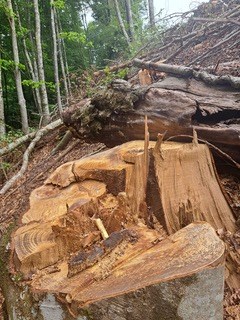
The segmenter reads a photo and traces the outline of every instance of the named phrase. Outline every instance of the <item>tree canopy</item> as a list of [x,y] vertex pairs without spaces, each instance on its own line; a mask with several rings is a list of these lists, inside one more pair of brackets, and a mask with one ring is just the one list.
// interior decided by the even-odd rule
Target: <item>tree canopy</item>
[[[148,26],[144,18],[148,16],[148,3],[143,0],[100,0],[96,1],[90,0],[51,0],[47,1],[39,0],[0,0],[0,56],[1,76],[0,97],[1,117],[0,122],[8,132],[14,130],[23,128],[23,122],[29,123],[30,128],[49,123],[50,115],[57,104],[60,114],[63,107],[67,104],[74,79],[86,70],[103,68],[114,60],[120,60],[132,56],[142,42],[144,33]],[[25,100],[26,115],[23,115],[23,104]],[[19,98],[19,90],[22,90],[22,98]],[[5,129],[1,129],[1,136],[5,134]],[[24,129],[26,133],[30,129]],[[12,44],[15,38],[15,45]]]

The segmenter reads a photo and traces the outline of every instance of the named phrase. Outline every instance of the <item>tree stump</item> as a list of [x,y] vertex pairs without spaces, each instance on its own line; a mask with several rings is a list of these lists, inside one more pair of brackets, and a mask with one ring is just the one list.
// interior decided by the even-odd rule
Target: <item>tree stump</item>
[[[68,308],[67,316],[64,310],[57,319],[71,319],[76,316],[80,319],[98,319],[102,320],[119,319],[220,319],[222,314],[224,255],[225,248],[223,243],[217,236],[214,230],[225,227],[229,232],[234,232],[235,228],[233,214],[220,187],[208,147],[195,142],[188,144],[169,142],[150,142],[148,148],[145,141],[133,141],[89,157],[67,163],[58,168],[47,180],[43,186],[33,191],[30,198],[30,208],[22,217],[22,225],[14,232],[12,244],[13,249],[12,260],[15,270],[21,272],[30,285],[33,292],[52,294],[39,303],[42,316],[48,305],[57,304],[55,298]],[[231,269],[229,282],[239,283],[239,278],[235,271]]]

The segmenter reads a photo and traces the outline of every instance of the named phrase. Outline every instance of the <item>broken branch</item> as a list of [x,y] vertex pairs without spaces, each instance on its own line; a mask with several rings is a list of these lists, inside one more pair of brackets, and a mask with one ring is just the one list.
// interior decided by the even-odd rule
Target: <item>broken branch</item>
[[4,195],[13,185],[17,180],[21,178],[26,171],[28,166],[29,157],[38,141],[45,135],[50,131],[56,128],[62,124],[62,120],[60,119],[56,121],[49,124],[37,132],[34,139],[32,141],[26,150],[23,156],[23,161],[21,169],[19,170],[17,174],[12,177],[3,187],[0,191],[0,195]]
[[218,23],[230,23],[235,24],[239,26],[240,26],[240,22],[236,20],[232,19],[228,19],[220,18],[216,19],[212,18],[204,18],[198,17],[194,17],[191,19],[195,21],[206,22],[210,22],[212,21]]
[[21,145],[30,140],[35,136],[36,132],[32,132],[31,134],[25,135],[20,138],[9,144],[5,147],[0,149],[0,156],[2,156],[12,151]]

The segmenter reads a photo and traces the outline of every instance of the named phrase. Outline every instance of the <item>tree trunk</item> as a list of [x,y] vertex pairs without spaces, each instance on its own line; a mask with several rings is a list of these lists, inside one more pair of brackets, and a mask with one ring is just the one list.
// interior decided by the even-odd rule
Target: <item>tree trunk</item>
[[[2,82],[2,73],[1,64],[0,66],[0,137],[4,136],[6,132],[5,124],[4,109],[3,91]],[[1,59],[1,51],[0,53],[0,61]]]
[[[59,42],[59,48],[60,59],[63,76],[64,77],[64,72],[65,74],[66,80],[64,79],[64,85],[66,93],[66,95],[71,96],[71,83],[69,73],[68,59],[67,58],[66,48],[64,40],[65,39],[61,39],[60,34],[61,31],[62,33],[62,30],[60,18],[57,11],[55,10],[56,17],[57,23],[57,30]],[[65,71],[66,69],[66,73]]]
[[41,94],[42,106],[43,115],[42,124],[44,126],[49,123],[50,119],[49,107],[48,103],[48,99],[45,80],[45,76],[44,69],[42,52],[41,35],[41,29],[40,18],[38,0],[34,0],[34,4],[35,22],[35,36],[37,51],[37,58],[38,68],[39,80],[41,83],[40,90]]
[[[25,37],[23,37],[22,41],[25,55],[29,72],[33,81],[37,84],[39,82],[37,68],[34,71],[34,67],[28,50]],[[42,115],[41,99],[40,94],[39,87],[35,87],[37,88],[33,88],[33,93],[35,101],[36,106],[41,117]],[[20,29],[22,28],[21,21],[17,4],[16,5],[16,12]]]
[[61,69],[63,80],[64,87],[66,99],[66,103],[68,104],[69,97],[69,93],[68,82],[66,73],[68,73],[68,71],[64,61],[63,53],[64,47],[63,39],[61,39],[59,29],[58,16],[56,8],[54,6],[54,14],[56,30],[56,35],[58,46],[59,59],[60,61]]
[[155,25],[155,15],[154,4],[154,0],[148,0],[149,17],[149,23],[151,27],[154,27]]
[[55,21],[55,15],[54,0],[50,0],[51,14],[51,25],[52,29],[53,45],[53,56],[54,68],[55,88],[57,96],[57,103],[60,114],[62,113],[63,109],[62,110],[62,105],[60,89],[59,77],[58,60],[58,51],[57,44],[56,27],[57,21]]
[[115,9],[116,11],[117,17],[119,24],[120,27],[125,38],[127,42],[128,46],[130,46],[131,42],[131,41],[128,35],[122,18],[120,10],[118,3],[118,0],[113,0],[114,2]]
[[126,15],[129,28],[129,32],[130,40],[133,41],[134,39],[134,27],[132,11],[131,0],[125,0],[126,8]]
[[89,139],[101,141],[109,146],[113,146],[123,142],[135,139],[144,139],[144,134],[142,128],[144,125],[144,115],[148,115],[149,123],[150,138],[155,140],[158,133],[166,132],[165,138],[178,135],[192,135],[194,129],[197,131],[198,137],[216,145],[224,151],[230,154],[236,161],[240,160],[238,149],[240,145],[238,118],[240,113],[239,93],[237,89],[231,88],[228,86],[210,86],[194,79],[186,79],[167,77],[164,81],[153,84],[147,87],[132,87],[128,82],[121,80],[115,80],[107,90],[100,91],[90,100],[82,101],[80,112],[73,108],[66,111],[63,116],[63,121],[78,136],[84,136]]
[[[160,138],[157,143],[150,142],[146,151],[146,141],[133,141],[87,158],[66,163],[53,172],[43,186],[33,191],[30,198],[31,207],[22,217],[22,225],[14,232],[12,246],[13,250],[12,261],[15,267],[29,282],[33,291],[39,293],[50,292],[56,295],[60,301],[66,304],[72,316],[102,320],[121,319],[209,319],[213,316],[217,319],[222,319],[223,281],[224,275],[223,268],[225,247],[213,229],[226,228],[230,233],[235,231],[234,217],[218,183],[211,156],[207,146],[194,143],[185,144],[173,142],[162,142]],[[239,287],[239,276],[235,267],[227,260],[227,267],[230,271],[230,276],[227,280],[230,285],[233,277]],[[201,299],[201,308],[194,307]],[[147,185],[145,176],[143,172],[147,173]]]
[[19,67],[19,56],[17,38],[16,30],[15,26],[14,13],[11,0],[7,0],[7,4],[9,12],[9,20],[11,28],[12,38],[12,45],[14,58],[15,66],[15,76],[16,86],[18,98],[18,102],[20,107],[21,117],[22,127],[22,131],[26,134],[30,133],[29,132],[28,118],[26,104],[25,98],[23,93],[22,84],[21,73]]

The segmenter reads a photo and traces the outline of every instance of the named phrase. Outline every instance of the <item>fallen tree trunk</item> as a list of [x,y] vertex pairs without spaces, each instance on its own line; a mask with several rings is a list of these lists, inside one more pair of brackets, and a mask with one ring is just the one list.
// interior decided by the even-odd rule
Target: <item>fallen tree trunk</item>
[[202,82],[194,79],[189,79],[168,77],[164,80],[146,87],[132,87],[128,82],[120,81],[113,82],[105,91],[101,91],[90,100],[85,100],[85,105],[78,109],[71,108],[66,111],[63,116],[64,123],[78,136],[83,136],[87,139],[101,141],[109,146],[113,146],[128,140],[139,139],[144,139],[144,134],[142,129],[144,126],[144,116],[147,115],[149,120],[150,139],[155,139],[158,133],[166,132],[165,138],[172,136],[184,134],[191,135],[194,128],[200,138],[217,145],[221,149],[231,155],[236,161],[240,161],[240,156],[238,149],[240,146],[240,128],[239,124],[240,112],[239,91],[225,86],[208,86]]
[[[30,198],[30,208],[22,217],[22,225],[13,233],[13,242],[12,267],[26,279],[34,292],[42,293],[49,292],[53,293],[37,303],[42,315],[49,310],[48,317],[58,320],[63,319],[52,313],[60,308],[55,299],[64,303],[70,313],[66,318],[81,317],[88,319],[108,320],[117,318],[138,320],[144,318],[152,320],[157,318],[166,319],[209,319],[213,314],[215,318],[222,318],[224,245],[213,230],[225,228],[230,232],[235,232],[235,219],[218,182],[208,147],[195,142],[188,144],[160,141],[147,143],[147,133],[145,141],[133,141],[87,158],[66,163],[57,169],[47,180],[43,186],[33,191]],[[229,271],[228,282],[230,286],[239,286],[239,277],[237,268],[227,256],[227,267]],[[203,302],[200,309],[196,306],[200,298]],[[9,315],[13,306],[9,305]],[[61,316],[65,312],[61,309]]]
[[[29,158],[36,144],[40,141],[42,137],[48,133],[50,131],[62,125],[62,120],[60,119],[53,122],[51,123],[41,129],[34,134],[34,138],[31,142],[26,150],[23,155],[23,160],[21,168],[11,179],[6,182],[4,186],[0,189],[0,195],[4,195],[14,184],[17,180],[21,178],[26,171],[28,166]],[[16,145],[17,144],[15,144],[14,149]],[[9,147],[8,150],[9,152]]]
[[132,64],[140,68],[153,70],[161,72],[164,72],[184,77],[189,77],[187,78],[193,77],[201,80],[208,84],[215,85],[229,85],[233,87],[234,88],[240,88],[240,78],[228,75],[224,76],[216,76],[208,73],[204,71],[197,71],[190,67],[181,66],[165,64],[161,64],[150,62],[146,62],[139,59],[134,59]]

